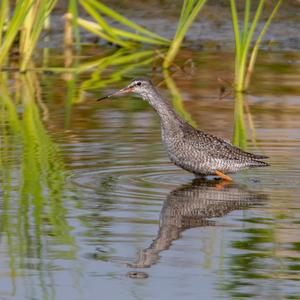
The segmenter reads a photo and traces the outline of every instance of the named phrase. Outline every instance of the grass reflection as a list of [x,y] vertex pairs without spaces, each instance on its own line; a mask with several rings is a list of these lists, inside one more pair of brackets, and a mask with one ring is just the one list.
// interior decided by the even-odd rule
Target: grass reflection
[[[138,68],[151,65],[152,62],[160,58],[160,56],[153,50],[142,50],[133,52],[125,49],[120,49],[103,57],[97,58],[87,62],[80,62],[73,54],[71,48],[65,48],[65,68],[47,68],[47,70],[58,73],[63,72],[63,77],[67,84],[67,92],[65,104],[66,108],[65,128],[69,128],[72,109],[72,105],[81,103],[86,99],[86,92],[94,90],[100,90],[113,84],[122,81],[123,78]],[[86,80],[80,80],[80,74],[91,72]]]
[[197,127],[197,126],[196,122],[192,119],[192,117],[185,109],[183,103],[183,99],[181,94],[175,82],[171,76],[169,71],[167,70],[169,69],[164,69],[163,72],[165,82],[172,96],[172,102],[175,109],[188,123],[195,127]]
[[[11,293],[14,294],[16,289],[16,276],[35,270],[38,273],[44,299],[54,298],[54,291],[46,284],[52,281],[50,269],[54,267],[47,259],[50,248],[52,255],[58,256],[63,259],[73,259],[76,254],[75,242],[71,234],[71,227],[67,221],[67,211],[63,203],[63,196],[65,196],[65,171],[58,147],[50,138],[42,122],[41,113],[43,107],[41,102],[38,78],[35,73],[29,73],[23,74],[15,73],[12,81],[5,72],[1,72],[0,92],[1,148],[1,176],[3,199],[3,204],[1,210],[1,221],[2,249],[6,249],[9,262],[10,275],[13,287]],[[20,93],[12,93],[14,89],[20,89]],[[55,249],[55,245],[60,245],[59,250]],[[25,276],[30,281],[31,276]]]
[[[81,71],[86,71],[87,67],[91,66],[95,67],[89,79],[82,82],[80,86],[80,90],[87,90],[100,89],[108,86],[111,84],[122,80],[124,75],[125,76],[139,67],[148,66],[155,60],[159,58],[159,55],[152,50],[144,50],[132,52],[124,49],[121,49],[109,55],[94,61],[87,64],[81,64],[79,67]],[[110,69],[116,67],[118,69],[109,72]]]
[[[247,149],[248,145],[248,129],[252,130],[251,131],[251,138],[250,136],[251,141],[256,148],[258,147],[256,139],[256,131],[253,120],[249,105],[245,99],[245,93],[235,93],[234,106],[234,123],[233,144],[242,149]],[[247,120],[247,125],[245,120],[245,119]]]
[[[288,294],[286,287],[288,285],[292,286],[297,284],[296,282],[300,280],[299,274],[300,256],[299,249],[292,249],[291,247],[297,239],[296,235],[285,236],[279,225],[281,217],[276,215],[269,218],[265,217],[248,217],[244,218],[244,228],[237,230],[243,237],[243,239],[233,241],[229,244],[234,250],[228,259],[227,267],[228,271],[224,279],[222,289],[226,291],[232,299],[239,299],[260,298],[265,299],[274,297],[280,299],[299,299],[298,295],[294,294]],[[276,287],[273,293],[264,287],[268,286],[273,286],[276,281]]]

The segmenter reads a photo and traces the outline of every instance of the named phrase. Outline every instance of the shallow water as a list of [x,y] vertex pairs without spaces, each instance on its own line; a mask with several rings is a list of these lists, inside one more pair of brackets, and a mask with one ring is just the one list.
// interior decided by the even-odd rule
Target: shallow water
[[[109,299],[195,299],[201,297],[205,299],[300,299],[300,225],[299,221],[300,209],[300,154],[300,110],[299,85],[300,55],[294,52],[261,52],[249,94],[245,94],[244,129],[235,129],[239,137],[237,141],[251,151],[270,156],[271,167],[251,170],[234,175],[234,184],[195,181],[192,175],[172,165],[161,146],[159,120],[152,110],[141,100],[131,97],[99,103],[94,99],[125,85],[132,77],[148,75],[158,85],[164,80],[161,71],[148,64],[126,69],[127,65],[110,65],[97,77],[97,66],[79,73],[30,72],[24,75],[13,72],[1,72],[1,197],[0,201],[1,261],[0,299],[92,299],[103,295]],[[172,103],[196,127],[232,140],[235,124],[234,109],[239,110],[238,98],[235,105],[232,94],[219,100],[220,77],[225,82],[232,79],[233,54],[219,51],[194,53],[183,51],[180,58],[181,67],[190,57],[194,63],[186,63],[183,71],[174,71],[171,75],[184,101],[177,98]],[[100,50],[86,47],[79,61],[87,63],[105,56]],[[58,50],[50,55],[52,66],[61,66],[64,58]],[[159,88],[163,95],[171,99],[174,92],[161,83]],[[93,85],[108,80],[93,90],[88,89]],[[120,70],[126,70],[120,77],[113,75]]]

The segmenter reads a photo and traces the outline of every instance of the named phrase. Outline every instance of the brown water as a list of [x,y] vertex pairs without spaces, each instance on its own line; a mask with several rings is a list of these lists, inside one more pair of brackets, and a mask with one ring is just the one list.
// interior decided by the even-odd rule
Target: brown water
[[[77,68],[68,72],[40,71],[21,74],[11,71],[1,73],[0,92],[1,171],[0,228],[1,236],[0,299],[91,299],[103,296],[108,299],[250,299],[300,299],[300,153],[300,90],[299,85],[300,55],[294,52],[271,52],[261,53],[249,93],[244,96],[244,100],[229,95],[219,100],[220,78],[224,81],[232,80],[233,54],[221,52],[182,52],[178,65],[184,66],[184,71],[175,71],[170,74],[177,88],[166,89],[162,72],[154,63],[139,64],[140,60],[136,58],[128,63],[118,64],[118,57],[128,57],[126,52],[109,53],[99,49],[85,48],[80,57],[73,57]],[[195,181],[192,175],[174,166],[169,162],[161,144],[158,118],[147,104],[136,98],[130,96],[97,104],[95,99],[127,84],[130,79],[141,75],[151,77],[165,97],[171,99],[177,95],[173,103],[181,114],[197,127],[232,140],[235,127],[236,142],[254,152],[267,154],[272,167],[240,172],[234,176],[234,184],[226,185]],[[60,51],[51,51],[49,59],[53,68],[68,64]],[[114,54],[108,64],[100,58]],[[241,101],[245,102],[244,115],[241,110]],[[241,127],[237,126],[238,120],[245,120]]]

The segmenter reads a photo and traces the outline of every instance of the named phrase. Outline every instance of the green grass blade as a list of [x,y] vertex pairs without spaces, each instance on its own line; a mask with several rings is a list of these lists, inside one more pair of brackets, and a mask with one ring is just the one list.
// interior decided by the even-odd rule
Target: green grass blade
[[231,12],[233,28],[234,32],[235,44],[236,51],[235,60],[235,74],[237,74],[239,73],[239,69],[241,54],[240,32],[239,28],[237,11],[235,3],[235,0],[230,0]]
[[111,61],[111,65],[116,65],[132,63],[135,61],[139,61],[153,55],[153,50],[144,50],[146,51],[141,51],[133,53],[130,53],[116,58]]
[[102,29],[102,30],[106,32],[107,35],[111,35],[113,39],[118,39],[111,29],[112,29],[112,26],[109,26],[105,21],[102,16],[98,13],[96,9],[94,9],[92,5],[85,1],[82,1],[81,4],[91,17],[95,20]]
[[[199,13],[204,4],[205,4],[206,0],[198,0],[197,4],[192,8],[187,17],[184,23],[180,29],[180,31],[179,31],[181,35],[186,33],[188,29],[191,25]],[[189,0],[191,1],[193,0]]]
[[246,0],[245,8],[244,13],[244,20],[242,36],[242,44],[244,44],[248,33],[248,29],[250,16],[251,6],[251,0]]
[[179,19],[179,23],[178,24],[177,29],[180,30],[189,17],[190,14],[193,10],[194,5],[195,1],[196,0],[184,0],[184,2],[183,6],[181,10],[181,14]]
[[252,22],[246,37],[244,44],[242,45],[240,58],[239,63],[238,82],[237,89],[239,91],[244,91],[245,89],[245,84],[244,86],[246,71],[247,59],[253,35],[256,28],[263,9],[264,4],[264,0],[260,0],[260,1],[257,8]]
[[36,47],[37,42],[44,25],[44,23],[47,17],[51,12],[56,4],[57,0],[50,0],[52,1],[45,0],[41,0],[40,5],[37,9],[34,16],[34,20],[33,20],[31,33],[29,37],[30,41],[30,45],[24,49],[25,52],[23,58],[22,56],[22,60],[20,68],[21,71],[25,71],[29,62],[35,47]]
[[7,0],[2,0],[0,6],[0,47],[2,44],[2,38],[4,33],[6,29],[5,27],[7,22],[8,22],[9,14],[9,1]]
[[75,38],[75,42],[77,46],[78,48],[80,44],[80,35],[79,28],[77,23],[78,13],[78,7],[77,0],[69,0],[68,13],[70,13],[72,16],[72,27]]
[[93,18],[97,23],[89,21],[84,22],[84,25],[81,21],[81,18],[79,23],[86,29],[92,31],[92,32],[98,34],[102,38],[107,40],[111,42],[127,48],[133,45],[128,42],[128,43],[122,39],[129,39],[138,42],[142,42],[151,44],[164,45],[168,44],[166,42],[146,36],[115,28],[107,24],[101,15],[91,5],[86,2],[81,3],[85,9]]
[[188,0],[184,0],[183,3],[183,4],[180,15],[177,29],[177,31],[180,26],[181,28],[182,23],[184,20],[186,16],[186,14],[188,10],[188,8],[187,7],[190,1]]
[[267,20],[264,25],[256,41],[252,51],[251,54],[248,67],[246,76],[245,81],[245,89],[247,89],[249,85],[251,77],[253,73],[254,66],[258,52],[262,39],[265,34],[271,23],[271,22],[279,9],[282,3],[282,0],[279,0],[272,11],[272,12]]
[[257,8],[252,22],[248,32],[247,35],[245,42],[243,46],[244,51],[242,52],[247,53],[248,50],[250,46],[252,39],[252,37],[256,28],[257,28],[258,22],[262,12],[265,0],[260,0],[260,1]]
[[247,130],[245,125],[244,114],[244,101],[243,94],[241,93],[236,93],[235,97],[234,118],[234,127],[233,144],[238,147],[242,149],[246,149],[247,147]]
[[104,33],[102,29],[97,23],[80,18],[78,18],[77,22],[80,26],[89,31],[110,42],[126,48],[130,48],[133,46],[132,43],[118,39],[115,39],[111,36]]
[[94,6],[104,14],[108,16],[122,24],[139,32],[151,37],[155,39],[162,40],[166,42],[170,42],[168,40],[164,38],[159,35],[152,32],[142,27],[131,21],[102,3],[95,0],[79,0],[81,4],[87,2]]
[[119,38],[123,38],[130,39],[135,41],[142,42],[152,44],[164,45],[168,44],[168,43],[149,37],[148,37],[134,33],[116,28],[113,27],[107,24],[103,18],[91,5],[86,2],[82,2],[82,5],[85,9],[93,18],[98,24],[100,28],[104,31],[107,36],[111,36],[112,40],[118,41],[116,40],[122,40]]
[[189,13],[188,17],[186,17],[185,21],[180,23],[182,27],[178,27],[174,38],[171,44],[168,52],[164,60],[163,65],[164,68],[168,68],[171,64],[176,56],[181,46],[184,37],[189,28],[197,16],[204,4],[205,4],[206,0],[201,0],[197,1],[197,3],[192,9],[191,6],[193,0],[190,0],[190,4],[184,4],[183,6],[183,10],[184,8],[189,11]]
[[21,27],[28,12],[34,1],[29,0],[26,0],[22,1],[18,1],[15,7],[14,13],[9,23],[4,39],[4,41],[1,46],[0,51],[0,65],[1,67],[4,61],[7,57],[9,50],[15,38]]
[[134,41],[152,44],[161,45],[168,45],[170,44],[163,41],[151,38],[152,37],[147,37],[126,31],[116,28],[111,28],[111,32],[113,32],[115,36],[119,36],[125,38],[127,38]]

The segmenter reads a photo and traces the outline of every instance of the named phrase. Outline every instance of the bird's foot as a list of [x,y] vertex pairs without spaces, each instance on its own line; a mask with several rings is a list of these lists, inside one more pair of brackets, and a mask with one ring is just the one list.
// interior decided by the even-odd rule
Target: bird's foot
[[223,179],[223,180],[228,181],[232,181],[234,180],[230,177],[217,170],[216,169],[215,174]]
[[232,184],[232,181],[222,180],[222,181],[216,184],[215,186],[216,190],[220,191],[221,190],[225,188],[227,186]]

